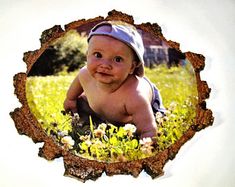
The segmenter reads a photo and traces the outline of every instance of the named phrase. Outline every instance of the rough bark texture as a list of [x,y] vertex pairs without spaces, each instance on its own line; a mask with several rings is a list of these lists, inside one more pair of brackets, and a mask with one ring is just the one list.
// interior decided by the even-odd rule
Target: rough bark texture
[[[89,179],[94,180],[101,176],[104,171],[109,176],[120,174],[129,174],[135,177],[137,177],[142,170],[146,171],[152,178],[158,177],[164,173],[163,168],[165,164],[169,159],[173,159],[183,144],[193,137],[196,132],[212,124],[213,122],[212,110],[206,108],[206,103],[205,101],[209,96],[211,90],[208,86],[206,82],[201,80],[200,75],[200,71],[202,71],[205,65],[205,59],[203,55],[193,53],[189,52],[185,53],[187,59],[191,62],[196,74],[197,85],[199,98],[197,107],[196,124],[193,124],[183,136],[175,143],[168,148],[154,156],[136,161],[113,163],[107,163],[90,160],[73,155],[72,153],[64,149],[52,138],[48,136],[40,126],[37,120],[31,112],[28,106],[26,98],[26,92],[25,90],[27,75],[32,66],[53,40],[65,34],[69,29],[75,29],[84,24],[106,20],[121,20],[129,23],[134,24],[133,17],[123,13],[114,10],[109,12],[107,18],[99,17],[87,20],[79,20],[65,25],[65,32],[61,27],[57,25],[43,32],[40,40],[41,42],[41,48],[37,50],[26,52],[23,59],[27,65],[27,73],[18,73],[14,78],[15,93],[19,100],[22,104],[22,108],[17,108],[12,112],[10,114],[15,123],[15,125],[19,133],[31,137],[34,142],[44,142],[43,146],[39,151],[39,156],[43,157],[49,160],[62,156],[64,159],[65,175],[74,177],[84,182]],[[156,37],[158,37],[166,42],[170,46],[180,51],[179,44],[175,42],[166,40],[161,32],[161,28],[156,24],[145,23],[140,25],[136,25],[137,28],[150,33]]]

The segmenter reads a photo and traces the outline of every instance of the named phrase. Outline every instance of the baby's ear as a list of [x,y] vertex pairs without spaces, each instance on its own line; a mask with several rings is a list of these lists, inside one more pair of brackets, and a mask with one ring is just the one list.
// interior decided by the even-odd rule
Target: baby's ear
[[133,59],[132,64],[130,71],[130,74],[133,74],[134,73],[137,66],[137,62],[134,60]]

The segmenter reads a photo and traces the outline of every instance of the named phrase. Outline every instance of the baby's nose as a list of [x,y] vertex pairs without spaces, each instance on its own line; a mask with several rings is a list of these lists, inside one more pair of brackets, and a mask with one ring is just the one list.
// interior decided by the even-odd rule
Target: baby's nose
[[111,61],[109,60],[103,59],[101,65],[103,67],[111,67]]

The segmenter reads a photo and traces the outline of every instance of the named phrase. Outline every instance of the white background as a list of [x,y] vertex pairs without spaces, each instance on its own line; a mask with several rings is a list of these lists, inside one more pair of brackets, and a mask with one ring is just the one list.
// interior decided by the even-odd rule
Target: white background
[[[235,0],[229,0],[179,0],[175,1],[167,0],[120,0],[116,1],[112,0],[84,0],[62,0],[0,0],[0,78],[1,82],[0,95],[0,183],[1,187],[29,186],[34,187],[64,186],[68,187],[79,186],[121,186],[132,185],[167,187],[165,186],[196,187],[230,187],[235,186],[235,138],[234,98],[233,94],[235,89],[234,77],[235,57],[235,12]],[[64,25],[75,20],[93,18],[100,15],[106,17],[108,12],[114,9],[133,15],[136,23],[148,22],[157,23],[162,27],[163,33],[166,38],[180,43],[182,52],[190,51],[202,54],[206,57],[206,67],[201,75],[202,79],[207,81],[212,90],[210,98],[207,102],[208,108],[212,109],[215,117],[214,125],[196,134],[193,139],[182,147],[174,160],[167,163],[164,169],[165,175],[154,180],[143,172],[136,178],[121,175],[110,177],[104,175],[96,181],[88,181],[84,184],[72,178],[63,176],[64,169],[62,158],[49,162],[37,156],[39,147],[43,144],[35,144],[28,137],[18,135],[13,122],[8,113],[21,106],[14,94],[13,83],[13,75],[19,72],[25,72],[26,66],[22,60],[24,52],[40,48],[39,38],[44,30],[56,25]]]

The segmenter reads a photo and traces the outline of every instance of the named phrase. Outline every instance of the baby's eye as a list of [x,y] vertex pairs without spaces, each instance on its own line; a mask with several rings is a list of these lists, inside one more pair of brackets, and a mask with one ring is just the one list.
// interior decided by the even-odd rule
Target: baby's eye
[[95,52],[94,55],[96,58],[102,58],[102,54],[98,52]]
[[114,61],[119,63],[123,61],[123,58],[119,56],[118,56],[114,58]]

